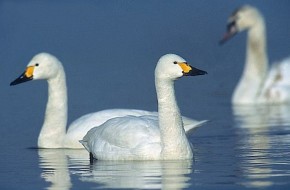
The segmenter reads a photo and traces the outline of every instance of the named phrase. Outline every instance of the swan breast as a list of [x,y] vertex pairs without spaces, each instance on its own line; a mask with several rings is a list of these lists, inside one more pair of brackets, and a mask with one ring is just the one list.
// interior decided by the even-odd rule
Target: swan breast
[[100,126],[92,129],[86,134],[81,142],[89,152],[93,153],[94,157],[101,160],[145,160],[156,159],[155,157],[160,155],[161,150],[160,143],[160,134],[158,126],[158,117],[150,115],[152,116],[131,116],[119,117],[111,119],[106,122]]

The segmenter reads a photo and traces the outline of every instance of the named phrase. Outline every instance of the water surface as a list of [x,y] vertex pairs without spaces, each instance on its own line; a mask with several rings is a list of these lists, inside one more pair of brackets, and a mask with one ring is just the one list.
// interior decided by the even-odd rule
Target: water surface
[[[0,189],[162,189],[243,189],[247,188],[290,189],[290,106],[232,107],[230,101],[232,92],[243,70],[246,37],[245,33],[238,35],[222,47],[217,44],[225,31],[227,18],[236,7],[248,3],[258,7],[264,15],[267,25],[268,56],[271,63],[289,56],[290,45],[290,27],[288,23],[290,2],[286,0],[270,0],[266,2],[261,0],[185,1],[98,1],[82,0],[60,1],[2,0],[0,4],[0,72],[0,100],[2,108],[0,112],[0,168]],[[8,84],[21,74],[33,55],[43,51],[54,54],[62,61],[66,71],[69,100],[69,123],[84,114],[109,108],[131,108],[149,110],[157,110],[154,82],[154,68],[159,57],[166,53],[178,53],[194,66],[207,71],[209,75],[180,79],[175,85],[178,104],[183,115],[199,120],[208,119],[208,123],[198,129],[188,137],[193,145],[195,154],[194,161],[147,161],[123,162],[97,161],[90,165],[87,152],[83,150],[54,149],[50,150],[36,149],[37,139],[43,120],[47,94],[47,84],[43,81],[35,81],[12,87]]]

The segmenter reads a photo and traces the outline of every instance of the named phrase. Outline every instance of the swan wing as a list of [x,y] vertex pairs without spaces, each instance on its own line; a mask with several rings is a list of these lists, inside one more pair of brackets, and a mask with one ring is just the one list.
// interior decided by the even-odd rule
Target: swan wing
[[259,101],[263,102],[276,103],[282,103],[289,102],[290,100],[290,57],[288,58],[283,60],[282,62],[273,64],[271,68],[260,95],[259,100]]
[[191,134],[196,129],[201,126],[208,122],[208,120],[202,120],[200,121],[196,120],[183,116],[182,117],[184,128],[184,129],[187,135]]
[[137,116],[148,115],[157,115],[157,112],[153,112],[141,110],[129,109],[106,109],[108,110],[104,110],[88,114],[85,115],[79,118],[72,123],[71,124],[68,129],[64,141],[64,147],[69,148],[83,148],[83,147],[79,142],[92,127],[98,126],[102,124],[108,120],[112,118],[119,117],[123,117],[129,115]]
[[155,116],[126,116],[124,117],[114,118],[109,120],[100,126],[92,128],[84,137],[82,141],[80,141],[83,145],[89,152],[93,154],[96,159],[105,160],[135,160],[154,159],[158,155],[159,157],[161,151],[160,142],[160,134],[158,126],[158,118]]

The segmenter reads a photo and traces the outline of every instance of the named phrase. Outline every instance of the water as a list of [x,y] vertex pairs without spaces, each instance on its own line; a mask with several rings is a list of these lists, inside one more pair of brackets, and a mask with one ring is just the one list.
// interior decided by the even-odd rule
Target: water
[[[270,62],[277,61],[289,55],[290,33],[290,25],[286,24],[289,17],[289,0],[278,1],[273,0],[237,1],[158,1],[41,1],[1,0],[0,5],[0,56],[1,60],[0,69],[0,100],[2,108],[0,112],[0,189],[7,189],[138,189],[242,189],[246,188],[281,189],[290,189],[290,106],[232,107],[229,99],[243,69],[246,34],[242,33],[223,46],[219,47],[218,42],[225,30],[226,19],[235,8],[245,3],[253,4],[260,9],[267,21],[268,53]],[[46,51],[56,55],[63,63],[66,70],[69,100],[69,123],[84,114],[108,108],[134,108],[148,110],[156,110],[156,98],[153,73],[156,62],[161,55],[170,52],[178,53],[194,66],[207,71],[209,75],[182,79],[176,82],[176,93],[181,112],[186,116],[200,120],[205,119],[211,120],[188,137],[194,146],[194,161],[153,161],[119,162],[99,161],[90,165],[87,152],[83,150],[53,149],[49,150],[39,150],[35,148],[39,131],[42,124],[47,95],[47,86],[44,81],[34,81],[10,88],[9,83],[21,74],[32,55],[42,51]]]

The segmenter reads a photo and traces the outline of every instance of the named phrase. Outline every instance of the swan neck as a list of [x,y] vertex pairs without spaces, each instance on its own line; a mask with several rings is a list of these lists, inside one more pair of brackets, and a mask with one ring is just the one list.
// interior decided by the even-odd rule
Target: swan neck
[[161,142],[162,146],[162,150],[161,154],[164,159],[169,159],[192,158],[193,154],[191,148],[184,131],[183,124],[179,108],[176,102],[175,94],[174,89],[174,82],[175,81],[157,78],[155,79],[158,104],[159,123]]
[[265,73],[265,69],[267,69],[268,65],[267,55],[266,48],[266,36],[265,25],[263,20],[259,21],[261,22],[257,22],[257,24],[248,31],[247,46],[246,65],[247,67],[255,69],[254,71],[261,76]]
[[268,61],[266,49],[266,36],[265,25],[263,19],[259,19],[254,27],[250,28],[248,32],[247,43],[246,57],[246,61],[243,73],[239,83],[235,91],[233,98],[234,103],[240,102],[245,103],[255,103],[260,94],[265,81],[268,70]]
[[48,99],[46,107],[44,122],[39,136],[38,143],[38,147],[49,148],[58,148],[62,147],[63,140],[66,133],[67,117],[67,90],[66,83],[65,74],[63,69],[61,69],[56,76],[52,78],[47,80],[48,84]]

